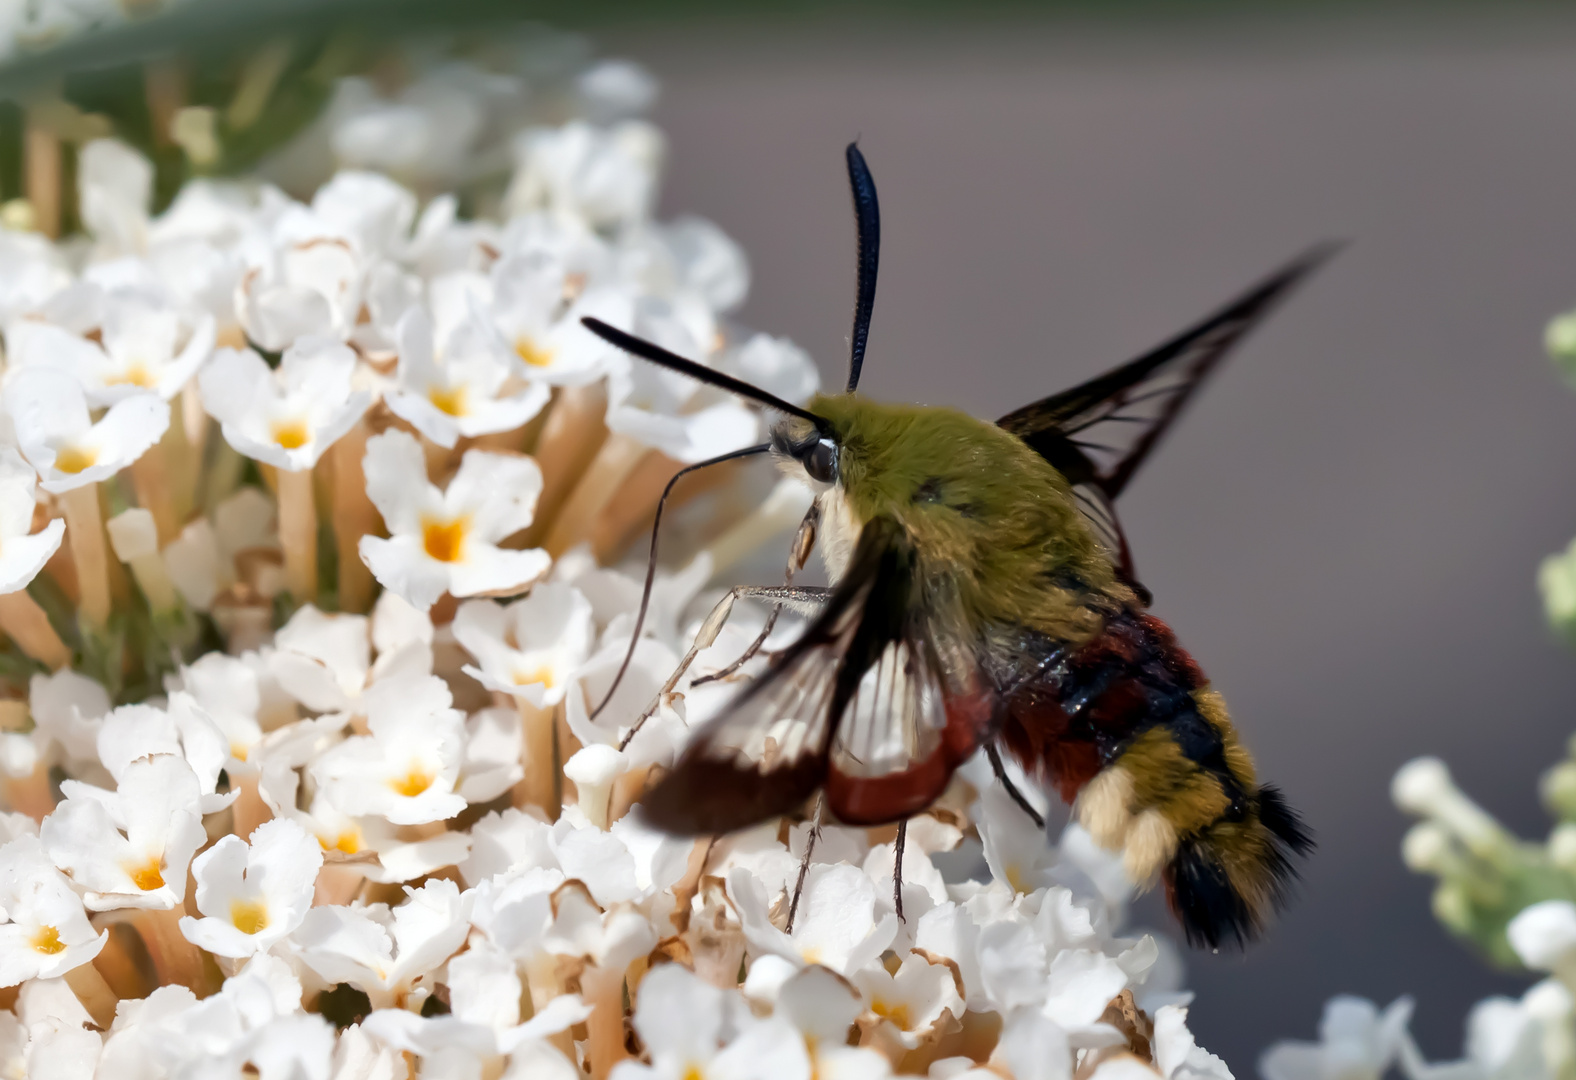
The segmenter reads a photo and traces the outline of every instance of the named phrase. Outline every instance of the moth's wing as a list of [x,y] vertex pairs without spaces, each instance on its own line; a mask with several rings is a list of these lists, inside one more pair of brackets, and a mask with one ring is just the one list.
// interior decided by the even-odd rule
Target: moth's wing
[[960,629],[944,637],[918,628],[932,624],[914,579],[912,546],[898,523],[882,517],[866,524],[848,570],[822,612],[772,668],[694,735],[671,772],[642,799],[646,819],[668,831],[687,834],[722,834],[795,810],[824,785],[832,811],[845,822],[867,823],[904,817],[934,800],[957,764],[988,734],[996,702]]
[[1204,380],[1239,342],[1300,282],[1332,254],[1334,247],[1322,246],[1303,255],[1206,319],[1142,356],[1082,384],[1019,409],[999,419],[998,425],[1024,440],[1074,483],[1098,488],[1108,502],[1118,496]]

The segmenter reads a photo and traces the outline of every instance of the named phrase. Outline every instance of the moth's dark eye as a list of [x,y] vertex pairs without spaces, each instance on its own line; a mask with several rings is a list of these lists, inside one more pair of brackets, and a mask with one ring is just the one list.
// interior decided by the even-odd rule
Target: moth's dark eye
[[837,446],[831,439],[820,439],[806,450],[799,459],[811,478],[822,483],[834,483],[837,475]]

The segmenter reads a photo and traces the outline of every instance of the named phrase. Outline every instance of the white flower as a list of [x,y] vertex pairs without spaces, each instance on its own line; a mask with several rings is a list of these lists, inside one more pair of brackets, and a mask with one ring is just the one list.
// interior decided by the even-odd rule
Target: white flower
[[187,604],[197,611],[208,612],[223,592],[243,580],[263,599],[271,599],[283,586],[283,569],[277,553],[279,547],[274,501],[257,488],[245,485],[214,508],[212,521],[201,517],[186,526],[179,537],[167,544],[161,553],[171,580]]
[[59,548],[65,529],[65,522],[58,518],[50,521],[36,535],[32,530],[35,508],[36,473],[15,451],[7,447],[0,450],[0,593],[10,593],[27,586]]
[[61,748],[67,764],[74,771],[99,766],[97,742],[104,715],[110,711],[111,705],[108,694],[98,682],[69,669],[63,669],[50,675],[35,674],[30,678],[28,707],[35,724],[34,736],[41,753],[47,753],[53,743]]
[[123,298],[109,304],[101,326],[101,344],[52,326],[41,326],[26,335],[14,358],[19,369],[31,366],[54,367],[70,372],[83,386],[90,405],[100,408],[133,395],[152,391],[167,402],[179,392],[213,351],[215,325],[211,316],[202,316],[195,326],[186,327],[176,311],[138,298]]
[[[397,883],[415,880],[446,866],[456,865],[466,858],[471,846],[471,836],[465,832],[447,831],[419,840],[401,840],[398,828],[381,817],[371,816],[354,817],[343,812],[320,794],[313,801],[309,812],[294,810],[293,803],[282,804],[277,812],[284,812],[314,836],[332,861],[374,882]],[[375,855],[375,861],[362,861],[355,856]],[[342,863],[338,863],[338,856],[351,857]]]
[[24,457],[39,473],[45,490],[57,494],[105,479],[131,464],[162,437],[169,424],[169,406],[155,394],[138,394],[114,403],[96,423],[92,420],[84,392],[77,380],[63,370],[43,367],[29,367],[16,371],[6,382],[3,401],[15,427],[17,441]]
[[52,860],[84,891],[84,902],[94,911],[128,908],[170,909],[184,899],[188,864],[205,838],[201,822],[199,780],[183,758],[166,752],[130,762],[119,775],[117,791],[111,793],[72,781],[63,786],[68,796],[41,826],[41,839]]
[[612,1072],[613,1080],[726,1080],[750,1078],[761,1080],[801,1080],[812,1075],[804,1039],[792,1024],[781,1018],[754,1020],[735,993],[712,987],[678,964],[665,964],[650,971],[641,983],[633,1025],[650,1054],[651,1065],[621,1061]]
[[354,908],[327,906],[311,908],[293,937],[303,962],[328,983],[347,982],[368,994],[375,1007],[394,1004],[396,999],[409,993],[419,979],[435,970],[465,943],[472,896],[462,894],[451,881],[433,880],[418,889],[406,888],[407,901],[392,910],[380,904]]
[[235,793],[222,794],[217,792],[219,776],[230,753],[229,740],[189,693],[177,692],[170,696],[168,710],[146,704],[122,706],[106,715],[98,733],[97,748],[102,764],[117,781],[123,783],[126,769],[140,758],[155,754],[171,754],[183,757],[195,775],[202,795],[200,805],[204,815],[222,809],[235,799]]
[[460,606],[452,625],[455,638],[478,662],[463,669],[489,689],[523,698],[538,708],[554,705],[563,700],[568,687],[589,654],[594,636],[591,604],[574,586],[555,582],[538,583],[527,597],[505,606],[486,600],[468,601]]
[[[618,351],[583,326],[580,320],[590,315],[617,326],[627,324],[633,316],[633,307],[625,288],[590,283],[580,293],[574,282],[584,279],[587,272],[572,270],[571,254],[551,253],[534,246],[501,259],[490,274],[491,316],[497,330],[512,349],[525,378],[552,385],[584,385],[602,376],[609,367],[624,363]],[[573,301],[566,304],[566,293],[578,292]]]
[[812,866],[806,875],[792,937],[772,925],[768,917],[769,900],[758,880],[744,868],[736,868],[727,875],[727,891],[739,914],[744,933],[756,955],[771,953],[801,964],[819,964],[846,976],[876,960],[895,937],[899,926],[895,914],[876,919],[877,899],[875,887],[867,875],[857,868],[840,864]]
[[201,948],[218,956],[243,957],[266,950],[298,927],[312,901],[314,880],[323,863],[321,846],[292,820],[270,820],[257,827],[248,841],[234,835],[225,836],[195,860],[196,904],[204,918],[183,917],[180,921],[182,933]]
[[310,337],[294,341],[284,353],[277,371],[272,371],[259,355],[250,350],[220,349],[198,378],[204,407],[221,424],[225,439],[240,453],[291,472],[312,468],[324,452],[352,427],[372,402],[370,393],[351,389],[356,355],[346,347],[326,338]]
[[394,269],[381,259],[402,249],[415,213],[415,197],[388,178],[365,172],[343,172],[317,192],[310,209],[296,204],[286,205],[273,223],[270,249],[241,278],[236,289],[235,308],[248,337],[265,349],[279,350],[306,336],[325,336],[346,341],[355,331],[364,306],[377,309],[379,271]]
[[23,836],[0,847],[0,908],[5,921],[0,923],[0,986],[14,986],[29,979],[51,979],[92,960],[109,938],[107,932],[95,934],[84,911],[82,903],[65,878],[55,869],[36,838]]
[[398,387],[384,394],[388,408],[437,445],[452,448],[461,436],[472,437],[519,428],[541,411],[551,395],[546,385],[514,378],[511,367],[516,357],[492,328],[476,319],[466,320],[448,334],[440,355],[434,348],[432,318],[419,307],[405,314],[396,330],[399,354]]
[[455,791],[463,753],[465,715],[451,706],[452,698],[443,680],[430,676],[390,678],[374,685],[361,698],[370,735],[352,737],[318,757],[311,770],[327,796],[346,815],[380,815],[395,824],[421,824],[453,817],[465,808],[466,800]]
[[1506,927],[1507,940],[1525,965],[1534,970],[1562,972],[1573,970],[1572,965],[1576,963],[1576,905],[1564,900],[1548,900],[1529,906],[1516,915]]
[[558,128],[527,131],[516,144],[517,170],[505,200],[510,215],[540,208],[558,214],[578,217],[599,228],[616,228],[648,217],[656,194],[657,172],[663,152],[663,138],[653,126],[640,121],[626,121],[604,130],[578,120]]
[[401,431],[389,431],[369,439],[364,466],[369,496],[388,526],[391,538],[362,537],[360,555],[380,583],[423,611],[446,592],[457,597],[518,593],[547,572],[552,560],[544,550],[506,550],[497,544],[530,524],[542,483],[540,469],[531,458],[472,450],[465,453],[458,471],[443,492],[427,480],[422,452],[415,439]]
[[927,1040],[956,1029],[964,1011],[964,1003],[951,970],[943,964],[934,964],[914,953],[909,953],[894,974],[879,965],[870,965],[852,973],[849,978],[865,997],[868,1009],[879,1026],[890,1032],[905,1049],[914,1049]]
[[257,672],[245,661],[219,653],[208,653],[181,669],[179,682],[182,689],[189,693],[201,711],[211,720],[228,742],[229,756],[225,767],[233,773],[237,768],[247,767],[251,752],[264,736],[258,716],[262,700],[262,690]]
[[81,147],[78,160],[79,209],[83,224],[97,239],[100,256],[141,254],[147,242],[148,209],[152,201],[153,168],[146,158],[124,143],[111,139],[96,139]]
[[353,711],[367,685],[372,666],[369,620],[364,616],[345,614],[326,614],[308,603],[297,610],[275,634],[275,649],[269,656],[269,667],[286,692],[308,708],[320,712]]
[[1157,1010],[1154,1016],[1153,1052],[1155,1065],[1162,1076],[1170,1080],[1233,1080],[1233,1074],[1221,1059],[1198,1046],[1186,1025],[1187,1007],[1168,1004]]
[[1377,1080],[1395,1063],[1400,1052],[1414,1003],[1408,997],[1399,998],[1381,1013],[1374,1003],[1357,997],[1338,996],[1327,1002],[1319,1027],[1318,1042],[1283,1041],[1272,1046],[1262,1057],[1258,1067],[1265,1080]]
[[[652,364],[630,360],[616,367],[609,376],[608,426],[687,464],[745,447],[757,438],[761,426],[757,415],[734,399],[702,387],[696,381]],[[696,325],[691,313],[649,297],[638,305],[633,331],[687,358],[703,354],[699,345],[710,327]]]

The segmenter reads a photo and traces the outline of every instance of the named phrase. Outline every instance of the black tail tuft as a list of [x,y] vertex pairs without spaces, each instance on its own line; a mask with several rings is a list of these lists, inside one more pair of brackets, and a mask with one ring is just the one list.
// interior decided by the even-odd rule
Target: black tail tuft
[[1258,790],[1259,820],[1294,853],[1300,855],[1310,854],[1315,846],[1312,833],[1296,812],[1288,805],[1279,789],[1272,785],[1265,785]]
[[1284,905],[1297,874],[1292,857],[1306,854],[1314,848],[1311,834],[1276,788],[1266,786],[1257,793],[1257,811],[1238,821],[1221,819],[1182,843],[1164,876],[1169,906],[1182,924],[1188,944],[1197,947],[1243,946],[1260,935],[1270,913]]

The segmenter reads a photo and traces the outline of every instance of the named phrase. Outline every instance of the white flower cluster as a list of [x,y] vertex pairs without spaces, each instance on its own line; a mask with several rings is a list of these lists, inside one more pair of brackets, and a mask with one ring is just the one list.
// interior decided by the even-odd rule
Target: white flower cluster
[[[647,124],[580,119],[524,136],[502,220],[463,220],[451,195],[426,201],[376,171],[341,171],[304,204],[263,183],[194,181],[154,217],[149,163],[114,141],[86,145],[78,160],[83,240],[0,231],[0,625],[9,637],[0,698],[0,961],[0,1075],[121,1078],[668,1077],[674,1080],[990,1074],[1036,1080],[1230,1079],[1227,1067],[1192,1042],[1175,952],[1152,936],[1116,936],[1129,889],[1119,864],[1073,827],[1056,847],[975,761],[936,808],[910,823],[901,868],[903,919],[893,896],[895,833],[781,821],[726,838],[678,839],[643,826],[637,802],[649,778],[752,672],[696,686],[729,665],[763,626],[764,612],[741,612],[669,693],[658,694],[697,632],[692,603],[719,570],[800,520],[809,496],[786,482],[758,506],[742,472],[712,488],[690,560],[657,578],[649,619],[616,696],[593,720],[632,639],[640,582],[607,564],[650,519],[660,491],[682,466],[759,440],[762,419],[735,400],[614,352],[578,322],[589,313],[799,402],[816,390],[815,369],[801,349],[724,320],[748,285],[742,253],[710,223],[651,219],[661,139]],[[989,881],[944,879],[974,843],[981,843]],[[630,728],[653,699],[661,707],[632,739]]]
[[1543,846],[1518,840],[1457,787],[1443,762],[1426,756],[1407,763],[1394,777],[1392,797],[1399,808],[1422,819],[1406,835],[1402,854],[1409,868],[1439,878],[1432,906],[1441,923],[1503,964],[1548,974],[1517,999],[1498,996],[1479,1001],[1467,1018],[1464,1057],[1454,1062],[1427,1063],[1406,1028],[1414,1006],[1409,998],[1398,999],[1381,1013],[1372,1001],[1342,995],[1327,1003],[1317,1043],[1283,1042],[1269,1049],[1259,1064],[1264,1080],[1328,1080],[1334,1076],[1378,1079],[1394,1066],[1409,1080],[1558,1080],[1576,1070],[1576,824],[1576,756],[1544,775],[1544,802],[1563,819]]

